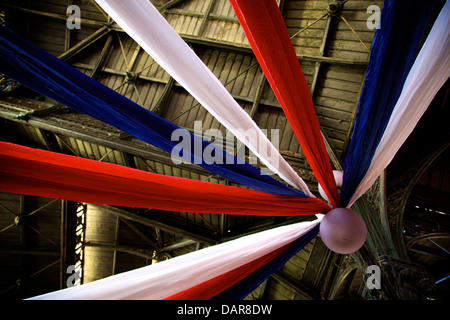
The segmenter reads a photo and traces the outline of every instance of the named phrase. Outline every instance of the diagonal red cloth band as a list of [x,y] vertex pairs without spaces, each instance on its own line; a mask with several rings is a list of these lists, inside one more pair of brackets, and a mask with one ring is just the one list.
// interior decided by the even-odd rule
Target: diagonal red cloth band
[[316,198],[306,198],[291,196],[281,196],[253,190],[188,179],[156,174],[117,165],[20,146],[8,143],[0,142],[0,191],[90,203],[131,207],[152,208],[161,210],[202,213],[246,215],[275,216],[308,215],[327,212],[331,208],[323,201]]
[[301,146],[314,174],[326,193],[333,207],[338,207],[340,203],[339,197],[330,162],[320,129],[319,124],[309,89],[282,16],[275,0],[260,0],[256,1],[240,0],[229,0],[232,6],[260,65],[264,72]]

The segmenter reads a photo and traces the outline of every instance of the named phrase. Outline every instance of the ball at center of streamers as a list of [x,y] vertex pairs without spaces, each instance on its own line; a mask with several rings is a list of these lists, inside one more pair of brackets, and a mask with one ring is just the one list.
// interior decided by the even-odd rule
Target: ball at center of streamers
[[320,224],[320,235],[325,245],[331,250],[337,253],[344,254],[349,254],[355,252],[361,248],[366,241],[367,233],[367,227],[362,217],[356,212],[350,209],[344,208],[336,208],[325,214],[325,215]]

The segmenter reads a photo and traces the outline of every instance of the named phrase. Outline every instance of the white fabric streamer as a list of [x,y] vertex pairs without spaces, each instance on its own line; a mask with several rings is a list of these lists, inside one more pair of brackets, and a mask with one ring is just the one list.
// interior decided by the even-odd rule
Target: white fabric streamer
[[214,246],[209,247],[148,266],[116,275],[85,284],[30,298],[29,300],[124,300],[128,299],[139,300],[160,300],[188,289],[255,260],[296,240],[312,230],[321,220],[323,215],[317,215],[317,220],[283,226],[246,236]]
[[[314,197],[305,183],[285,160],[248,114],[244,111],[222,84],[186,43],[182,39],[152,4],[147,0],[124,1],[120,0],[95,0],[129,36],[133,38],[148,54],[178,82],[221,123],[253,152],[273,173],[277,174],[292,186],[303,191],[308,197]],[[256,137],[249,137],[246,133],[256,133]]]
[[356,190],[347,207],[349,207],[368,190],[382,172],[389,164],[392,160],[397,152],[410,134],[430,104],[436,94],[450,76],[450,3],[447,1],[435,22],[433,27],[428,36],[407,77],[401,94],[395,106],[385,131],[375,153],[368,171]]

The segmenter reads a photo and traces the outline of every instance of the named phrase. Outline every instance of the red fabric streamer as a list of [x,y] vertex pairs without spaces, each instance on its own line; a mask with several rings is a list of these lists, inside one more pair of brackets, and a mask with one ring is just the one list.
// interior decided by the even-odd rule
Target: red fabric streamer
[[130,207],[152,208],[161,210],[202,213],[273,216],[309,215],[328,212],[331,208],[321,199],[274,195],[264,192],[206,182],[151,173],[127,167],[71,156],[0,142],[0,191],[90,203]]
[[307,83],[282,16],[275,0],[260,0],[256,1],[240,0],[229,0],[232,6],[260,65],[264,72],[293,130],[316,177],[330,200],[332,206],[337,208],[340,204],[339,197],[330,162],[322,136],[312,100]]
[[237,283],[251,274],[261,267],[268,263],[293,244],[288,244],[253,261],[214,278],[210,280],[166,298],[165,300],[208,300]]

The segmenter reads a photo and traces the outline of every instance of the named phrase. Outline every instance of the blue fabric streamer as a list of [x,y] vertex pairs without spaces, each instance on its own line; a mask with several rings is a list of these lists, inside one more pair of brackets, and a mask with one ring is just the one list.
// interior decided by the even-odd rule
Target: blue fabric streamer
[[377,29],[373,42],[367,72],[356,115],[353,135],[345,158],[343,182],[340,198],[343,208],[349,203],[351,197],[368,170],[375,151],[384,132],[394,107],[400,95],[405,80],[413,63],[423,35],[433,8],[435,1],[413,1],[407,2],[391,0],[386,0],[381,13],[380,22],[381,29]]
[[242,280],[231,287],[210,299],[211,300],[242,300],[252,292],[265,280],[280,269],[284,265],[295,255],[314,239],[319,232],[320,226],[320,222],[310,231],[302,237],[297,240],[293,245],[267,264],[260,268],[252,274]]
[[[59,59],[39,48],[27,40],[22,38],[7,28],[0,25],[0,72],[21,83],[29,88],[77,111],[109,124],[139,139],[170,153],[182,141],[172,141],[171,137],[174,130],[184,130],[172,123],[143,108],[127,98],[77,70]],[[247,163],[242,164],[242,160],[186,131],[183,137],[190,136],[191,149],[184,147],[183,151],[191,154],[180,154],[196,164],[213,173],[235,182],[257,190],[279,195],[285,195],[307,197],[304,193],[290,188],[269,176],[261,174],[260,170]],[[206,163],[202,157],[204,149],[209,146],[209,150],[214,146],[214,152],[222,153],[223,164],[217,163]],[[197,148],[202,153],[198,155]]]

